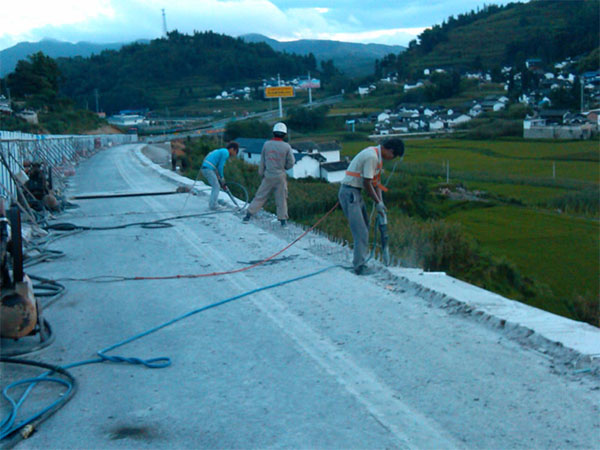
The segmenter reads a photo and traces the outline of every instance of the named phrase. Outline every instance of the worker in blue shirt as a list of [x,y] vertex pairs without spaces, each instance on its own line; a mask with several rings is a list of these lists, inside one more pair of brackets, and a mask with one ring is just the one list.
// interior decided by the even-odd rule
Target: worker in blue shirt
[[212,188],[209,203],[209,208],[212,210],[217,210],[218,208],[217,202],[219,193],[221,188],[225,188],[224,169],[225,164],[231,155],[231,157],[237,156],[239,149],[238,143],[234,142],[229,142],[226,147],[213,150],[205,157],[200,170]]

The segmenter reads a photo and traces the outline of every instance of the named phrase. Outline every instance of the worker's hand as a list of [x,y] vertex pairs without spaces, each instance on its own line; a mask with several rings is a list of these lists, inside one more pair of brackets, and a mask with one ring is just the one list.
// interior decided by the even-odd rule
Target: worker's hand
[[376,206],[376,211],[379,213],[377,214],[385,215],[387,209],[384,204],[382,200],[381,202],[377,203]]
[[224,178],[221,178],[219,181],[221,188],[224,189],[226,188],[226,182]]

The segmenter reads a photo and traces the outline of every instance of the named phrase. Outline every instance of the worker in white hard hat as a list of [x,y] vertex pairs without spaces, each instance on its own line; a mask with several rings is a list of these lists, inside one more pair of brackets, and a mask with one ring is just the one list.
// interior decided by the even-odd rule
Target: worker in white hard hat
[[273,138],[265,143],[262,149],[259,170],[259,174],[263,178],[254,198],[248,207],[246,215],[243,220],[246,223],[250,220],[251,216],[260,210],[272,192],[274,192],[276,205],[277,216],[282,226],[286,226],[288,217],[287,198],[287,180],[286,171],[292,168],[295,162],[292,149],[290,145],[283,140],[287,134],[287,126],[282,122],[277,122],[273,128]]

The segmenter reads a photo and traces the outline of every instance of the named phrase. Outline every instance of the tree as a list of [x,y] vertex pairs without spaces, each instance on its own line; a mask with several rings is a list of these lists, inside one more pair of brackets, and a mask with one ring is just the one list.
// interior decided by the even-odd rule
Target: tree
[[52,58],[45,55],[41,52],[28,56],[29,61],[21,60],[18,62],[14,72],[7,77],[8,84],[12,94],[16,97],[39,96],[46,100],[51,100],[57,96],[60,72],[56,63]]
[[271,128],[268,123],[257,120],[245,120],[243,121],[235,121],[227,123],[224,138],[229,141],[236,139],[239,137],[250,138],[268,138],[271,134]]
[[289,110],[288,115],[287,122],[289,126],[297,128],[302,131],[314,130],[323,127],[328,110],[328,106],[321,106],[315,109],[303,108],[304,107],[293,108]]
[[554,89],[550,92],[549,97],[552,103],[553,108],[560,109],[579,110],[581,107],[581,84],[579,78],[577,77],[571,88],[562,88]]
[[454,95],[460,92],[460,74],[456,71],[452,71],[451,73],[437,72],[432,75],[430,79],[431,83],[425,87],[425,91],[428,101],[435,101],[444,98],[452,97]]

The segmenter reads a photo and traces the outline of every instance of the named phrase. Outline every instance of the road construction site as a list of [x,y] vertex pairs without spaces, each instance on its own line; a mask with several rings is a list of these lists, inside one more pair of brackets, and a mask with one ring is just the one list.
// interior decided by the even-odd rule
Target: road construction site
[[[599,329],[513,302],[440,274],[426,274],[416,268],[388,268],[377,262],[374,275],[358,276],[348,269],[352,249],[311,232],[271,260],[259,265],[303,234],[305,230],[293,224],[284,229],[265,211],[247,225],[223,192],[223,209],[214,213],[208,209],[209,188],[158,166],[143,154],[144,143],[107,148],[79,164],[66,193],[78,207],[56,215],[54,222],[101,228],[164,220],[173,226],[147,226],[71,231],[49,247],[64,252],[65,257],[30,268],[29,273],[60,282],[68,288],[62,297],[45,309],[44,315],[53,328],[53,344],[27,355],[27,359],[70,368],[78,387],[70,401],[39,425],[27,439],[9,441],[18,448],[202,448],[599,448],[600,418]],[[26,418],[61,396],[66,388],[40,383],[18,411],[19,418]],[[42,373],[16,364],[1,364],[3,385]],[[148,359],[169,357],[168,367],[152,369],[129,358]],[[98,358],[97,351],[126,360],[103,358],[98,362],[77,366],[72,363]],[[172,191],[171,195],[114,196],[118,194],[152,194]],[[6,402],[2,407],[3,416],[12,410]],[[76,196],[96,197],[76,200]]]

